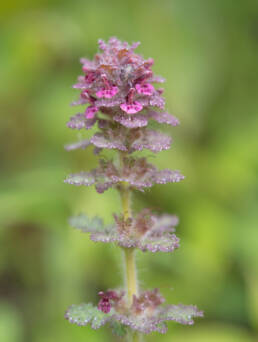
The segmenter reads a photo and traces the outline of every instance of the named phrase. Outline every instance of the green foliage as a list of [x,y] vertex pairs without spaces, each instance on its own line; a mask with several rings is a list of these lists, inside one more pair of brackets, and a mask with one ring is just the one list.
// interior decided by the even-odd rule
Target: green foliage
[[84,232],[99,232],[103,231],[104,228],[102,219],[98,217],[95,217],[91,219],[87,216],[84,214],[80,214],[80,215],[72,217],[69,220],[69,224],[73,227],[78,229]]
[[112,333],[117,336],[119,337],[123,337],[127,334],[127,330],[126,326],[125,326],[120,323],[116,321],[112,321],[110,325],[111,325]]
[[76,324],[80,326],[90,324],[93,329],[97,329],[104,325],[112,315],[112,310],[111,312],[107,314],[102,312],[103,311],[98,310],[98,308],[89,303],[89,304],[72,305],[67,311],[66,314],[66,318],[70,321],[68,322]]

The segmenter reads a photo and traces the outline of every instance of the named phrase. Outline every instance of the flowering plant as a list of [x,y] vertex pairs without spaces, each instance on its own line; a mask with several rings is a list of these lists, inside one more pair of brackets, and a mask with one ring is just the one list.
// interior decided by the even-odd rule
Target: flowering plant
[[170,149],[171,138],[161,132],[148,128],[149,121],[153,120],[159,123],[174,126],[179,124],[178,119],[164,111],[165,102],[162,96],[163,89],[156,89],[153,84],[164,82],[163,78],[154,75],[152,71],[153,59],[145,59],[133,51],[140,43],[129,44],[112,37],[107,43],[99,40],[99,47],[102,52],[95,55],[93,61],[81,59],[83,74],[73,88],[80,88],[80,98],[72,105],[87,105],[85,112],[72,116],[66,126],[73,129],[89,129],[97,124],[99,129],[89,140],[82,140],[65,146],[68,151],[93,145],[96,156],[104,149],[111,149],[117,151],[116,158],[109,160],[100,158],[99,167],[89,172],[68,175],[65,182],[70,184],[86,186],[95,185],[97,192],[102,193],[112,187],[117,189],[121,197],[122,213],[114,215],[114,224],[106,227],[100,218],[90,218],[83,214],[70,218],[70,225],[90,235],[90,239],[96,242],[114,243],[123,250],[125,261],[125,289],[108,290],[99,292],[100,301],[96,307],[91,304],[72,305],[66,312],[66,317],[70,322],[79,325],[90,325],[94,330],[105,324],[110,324],[116,334],[127,337],[135,341],[140,341],[142,333],[147,334],[153,331],[163,333],[167,331],[166,321],[175,321],[182,324],[193,324],[193,317],[203,316],[195,306],[175,305],[164,305],[165,300],[158,289],[142,291],[138,288],[135,258],[135,250],[155,252],[172,252],[179,247],[179,240],[174,233],[179,220],[176,216],[168,214],[157,215],[149,209],[144,209],[137,214],[131,212],[131,193],[136,190],[142,191],[155,185],[181,181],[185,178],[178,170],[160,170],[148,162],[146,157],[135,156],[134,152],[146,149],[155,152]]

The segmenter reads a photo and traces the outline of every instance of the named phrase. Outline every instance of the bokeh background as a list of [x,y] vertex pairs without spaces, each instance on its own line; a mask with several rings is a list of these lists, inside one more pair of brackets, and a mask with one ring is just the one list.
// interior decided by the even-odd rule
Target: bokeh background
[[152,334],[145,341],[202,342],[253,342],[258,340],[258,180],[258,112],[258,2],[254,0],[180,0],[80,1],[14,0],[1,3],[0,36],[1,106],[0,145],[1,174],[0,185],[0,342],[115,341],[106,327],[95,332],[86,327],[76,327],[63,319],[64,310],[71,304],[90,301],[96,303],[98,291],[122,284],[121,257],[119,250],[113,246],[95,244],[87,237],[69,227],[67,221],[69,215],[83,211],[92,216],[100,214],[108,224],[112,219],[112,213],[120,211],[119,197],[113,189],[103,195],[96,194],[93,188],[82,188],[65,185],[62,180],[69,173],[96,166],[96,158],[90,150],[65,153],[62,145],[77,139],[77,132],[69,131],[65,122],[78,110],[68,105],[79,95],[71,87],[80,73],[79,56],[91,58],[96,51],[98,38],[106,39],[114,35],[125,40],[143,42],[137,52],[155,59],[154,71],[166,77],[165,92],[168,110],[180,119],[181,126],[171,129],[164,128],[175,138],[172,149],[153,157],[153,162],[160,167],[180,169],[187,177],[183,183],[155,187],[144,194],[137,193],[134,198],[134,210],[147,206],[178,214],[181,220],[178,232],[182,247],[173,254],[138,254],[139,278],[143,289],[159,287],[169,303],[196,304],[205,311],[205,318],[197,320],[195,327],[184,327],[170,322],[168,335]]

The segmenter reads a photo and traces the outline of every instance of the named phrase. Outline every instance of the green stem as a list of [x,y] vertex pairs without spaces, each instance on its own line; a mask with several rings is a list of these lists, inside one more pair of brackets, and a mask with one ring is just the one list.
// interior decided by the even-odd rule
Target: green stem
[[142,335],[140,333],[136,333],[133,335],[132,342],[143,342]]
[[126,276],[127,294],[128,302],[128,306],[131,306],[133,298],[133,295],[138,295],[137,277],[136,272],[134,249],[124,249],[125,257],[125,264]]
[[[127,291],[128,306],[131,306],[133,298],[133,295],[138,295],[137,277],[136,272],[135,257],[134,248],[124,248],[125,264],[126,283]],[[130,195],[130,190],[126,184],[122,184],[121,187],[121,196],[123,212],[124,220],[128,220],[131,216]]]
[[[132,304],[133,298],[134,295],[138,296],[138,288],[137,275],[135,259],[135,252],[134,248],[124,248],[125,270],[126,288],[128,304],[129,308]],[[130,200],[131,198],[131,194],[130,189],[126,183],[122,183],[121,186],[120,191],[124,220],[130,219],[132,215],[131,210],[131,204]],[[141,334],[133,332],[129,336],[129,341],[136,342],[142,342]],[[123,155],[124,154],[120,153],[120,167],[123,167]]]
[[[138,291],[137,276],[136,271],[135,256],[135,252],[133,248],[126,248],[128,249],[124,249],[125,259],[126,284],[127,290],[128,307],[130,307],[132,303],[133,297],[133,295],[138,295]],[[132,342],[140,342],[142,341],[141,336],[141,334],[136,332],[132,332],[131,339]]]
[[131,212],[130,199],[130,190],[126,184],[122,184],[121,187],[121,192],[120,190],[121,196],[122,204],[124,220],[126,220],[132,216]]

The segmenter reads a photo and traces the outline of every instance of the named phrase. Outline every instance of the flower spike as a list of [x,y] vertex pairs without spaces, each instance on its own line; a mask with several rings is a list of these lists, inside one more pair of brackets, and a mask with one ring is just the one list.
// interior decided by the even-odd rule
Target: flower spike
[[[163,78],[154,74],[152,68],[154,62],[152,58],[145,59],[134,51],[140,43],[129,44],[119,40],[112,36],[107,42],[99,40],[99,51],[92,60],[81,58],[82,72],[73,88],[79,90],[79,98],[71,104],[84,106],[82,112],[71,117],[67,124],[68,128],[80,130],[80,139],[76,142],[64,146],[67,151],[79,149],[92,149],[95,155],[100,156],[98,165],[94,170],[69,174],[64,183],[86,187],[94,185],[97,192],[101,194],[111,188],[116,189],[121,196],[122,212],[113,215],[113,224],[105,225],[102,219],[96,217],[90,218],[83,213],[69,219],[70,225],[83,233],[88,233],[91,241],[98,243],[110,243],[122,249],[124,257],[126,285],[124,290],[108,290],[98,292],[99,300],[95,305],[90,303],[70,306],[64,316],[69,322],[82,326],[89,325],[95,330],[106,324],[110,325],[112,331],[120,337],[133,336],[140,341],[140,334],[148,334],[152,332],[166,333],[168,320],[191,326],[194,318],[204,316],[194,305],[165,305],[165,299],[157,289],[143,291],[138,287],[135,259],[136,251],[155,253],[173,253],[179,248],[179,240],[175,229],[179,222],[178,216],[168,214],[158,214],[147,208],[137,212],[133,212],[130,204],[131,192],[142,191],[158,184],[177,183],[185,179],[180,171],[167,169],[160,170],[145,157],[140,156],[141,151],[146,149],[154,153],[168,150],[172,142],[171,136],[156,130],[153,121],[173,127],[179,125],[179,120],[165,111],[165,101],[162,95],[164,89],[156,88],[153,84],[165,82]],[[82,137],[84,131],[94,128],[94,133],[89,137]],[[105,157],[105,150],[113,150]]]

